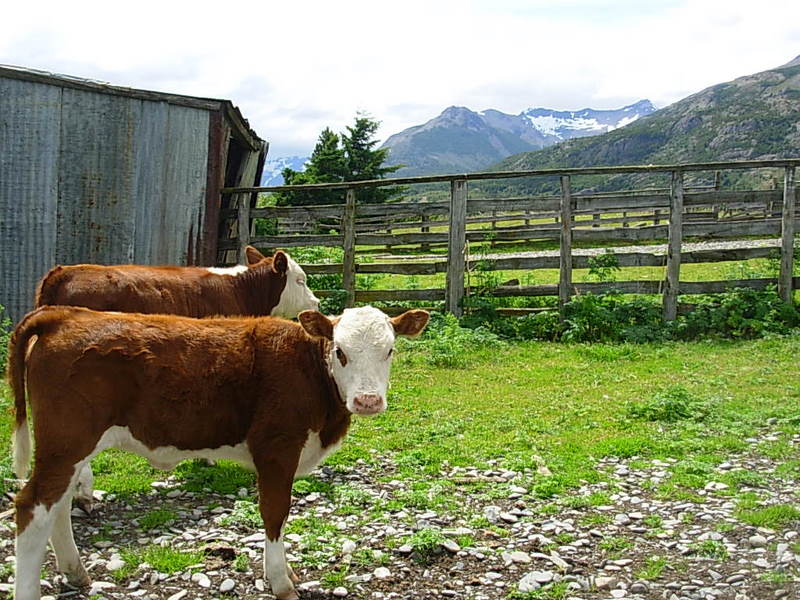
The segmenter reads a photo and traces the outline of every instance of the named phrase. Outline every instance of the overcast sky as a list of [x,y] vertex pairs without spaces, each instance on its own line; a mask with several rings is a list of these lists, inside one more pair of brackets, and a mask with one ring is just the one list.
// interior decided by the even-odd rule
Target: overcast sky
[[270,157],[309,153],[324,126],[342,132],[360,110],[381,121],[380,138],[433,118],[448,106],[457,105],[479,110],[494,108],[514,115],[531,106],[560,109],[617,108],[646,97],[661,107],[714,84],[783,64],[800,54],[800,0],[406,0],[399,2],[345,0],[331,1],[188,2],[140,0],[134,3],[36,0],[4,3],[0,23],[0,62],[106,81],[117,85],[233,100],[260,136],[271,142]]

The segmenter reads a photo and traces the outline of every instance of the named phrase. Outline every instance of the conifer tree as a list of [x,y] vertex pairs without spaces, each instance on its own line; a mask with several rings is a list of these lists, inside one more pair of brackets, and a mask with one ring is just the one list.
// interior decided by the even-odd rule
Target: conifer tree
[[[400,168],[400,166],[382,166],[388,155],[388,149],[374,149],[378,142],[374,137],[380,124],[365,114],[358,114],[352,127],[346,127],[347,132],[338,135],[326,127],[321,133],[305,170],[301,172],[288,168],[283,171],[284,181],[286,186],[316,183],[332,183],[381,179]],[[326,190],[324,191],[288,191],[276,193],[276,203],[279,205],[344,204],[345,194],[344,190]],[[360,189],[358,195],[359,202],[368,203],[384,202],[400,192],[400,187],[376,189]]]

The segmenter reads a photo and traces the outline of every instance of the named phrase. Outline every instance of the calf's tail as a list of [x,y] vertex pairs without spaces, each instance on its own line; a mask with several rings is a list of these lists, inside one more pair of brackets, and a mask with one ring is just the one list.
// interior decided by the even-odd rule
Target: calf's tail
[[10,384],[14,400],[13,412],[15,417],[14,422],[13,446],[14,470],[19,478],[24,479],[28,476],[32,453],[30,434],[27,421],[27,412],[25,383],[26,359],[30,343],[34,336],[39,336],[46,332],[57,319],[59,315],[50,309],[37,309],[26,316],[15,329],[10,339],[8,355],[8,380]]

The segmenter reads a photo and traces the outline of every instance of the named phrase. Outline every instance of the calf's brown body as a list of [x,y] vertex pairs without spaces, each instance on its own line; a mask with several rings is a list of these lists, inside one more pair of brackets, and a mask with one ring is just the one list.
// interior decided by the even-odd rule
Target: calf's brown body
[[[265,257],[253,247],[247,247],[248,265],[245,271],[235,276],[226,275],[201,267],[122,265],[107,266],[90,264],[56,266],[45,275],[37,286],[35,306],[56,305],[81,306],[102,311],[172,314],[194,317],[221,315],[241,315],[252,316],[269,315],[279,303],[281,295],[287,283],[287,255],[278,251],[274,257]],[[315,308],[310,306],[302,306],[300,310]]]
[[34,473],[15,499],[17,516],[15,599],[32,600],[40,598],[39,575],[49,537],[60,569],[77,586],[90,582],[73,538],[69,504],[79,472],[96,453],[113,446],[139,453],[160,468],[170,468],[181,459],[198,456],[231,458],[256,469],[259,503],[266,530],[264,569],[275,595],[282,600],[298,599],[282,542],[282,528],[289,511],[293,478],[312,469],[344,437],[353,414],[375,414],[384,408],[395,335],[416,336],[427,324],[428,313],[414,309],[392,319],[370,306],[346,310],[343,316],[331,319],[315,311],[302,311],[299,324],[272,317],[207,318],[99,312],[77,307],[47,306],[28,314],[14,331],[9,348],[9,380],[14,397],[15,423],[15,468],[19,477],[26,477],[31,451],[26,400],[26,380],[35,441]]

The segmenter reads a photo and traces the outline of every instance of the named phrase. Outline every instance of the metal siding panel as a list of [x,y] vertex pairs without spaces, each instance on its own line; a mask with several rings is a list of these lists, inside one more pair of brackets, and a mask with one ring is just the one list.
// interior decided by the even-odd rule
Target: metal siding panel
[[60,142],[61,89],[43,84],[0,78],[0,217],[0,302],[15,323],[33,306],[35,286],[39,278],[54,264],[55,246],[56,207],[58,184],[57,164]]
[[138,264],[161,264],[165,262],[158,254],[158,242],[165,218],[164,166],[166,149],[168,107],[167,103],[142,102],[140,121],[135,142],[136,151],[135,166],[135,191],[136,213],[134,262]]
[[126,263],[133,261],[134,226],[135,222],[134,181],[135,159],[134,144],[141,101],[133,99],[64,88],[62,110],[62,149],[59,162],[59,179],[58,233],[56,259],[64,264],[85,262],[103,264]]
[[169,109],[164,167],[165,218],[161,232],[159,257],[166,263],[184,265],[189,261],[189,247],[196,247],[196,242],[192,239],[196,233],[198,223],[203,221],[205,210],[206,172],[208,157],[209,112],[206,111],[171,105]]

